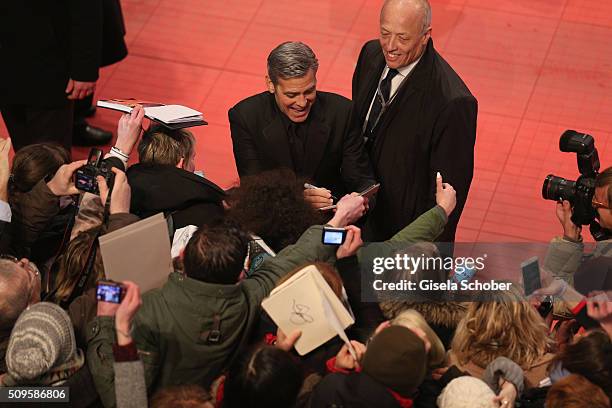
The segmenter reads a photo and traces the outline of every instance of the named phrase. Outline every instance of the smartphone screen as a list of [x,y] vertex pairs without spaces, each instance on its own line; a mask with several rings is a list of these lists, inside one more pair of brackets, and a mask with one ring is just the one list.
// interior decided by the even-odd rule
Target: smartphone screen
[[104,283],[99,283],[97,286],[97,290],[96,294],[99,301],[114,303],[118,304],[121,303],[121,296],[122,288],[120,285]]
[[528,296],[532,294],[536,290],[541,288],[541,284],[539,266],[537,257],[533,257],[525,261],[521,264],[523,279],[523,283],[525,291],[525,295]]
[[343,245],[346,235],[346,230],[342,229],[324,229],[323,234],[323,243],[329,245]]

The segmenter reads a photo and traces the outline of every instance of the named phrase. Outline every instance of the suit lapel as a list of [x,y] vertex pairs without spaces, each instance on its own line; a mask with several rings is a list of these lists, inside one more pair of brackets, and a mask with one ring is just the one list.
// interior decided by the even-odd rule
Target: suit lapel
[[373,59],[370,64],[369,68],[369,72],[366,77],[368,80],[366,90],[365,101],[361,104],[362,110],[360,113],[360,124],[363,126],[371,103],[379,83],[380,77],[381,76],[386,64],[382,53],[378,53]]
[[308,137],[305,150],[304,174],[308,176],[313,176],[317,169],[326,149],[327,144],[330,134],[330,128],[326,123],[325,119],[323,101],[318,97],[312,108],[311,115],[308,131]]
[[294,168],[289,147],[289,144],[286,132],[281,117],[282,113],[279,113],[274,116],[273,120],[263,129],[262,133],[266,144],[269,150],[270,154],[277,162],[280,167],[285,167],[293,170]]
[[383,116],[377,132],[386,133],[384,130],[396,114],[401,111],[410,111],[406,114],[414,115],[414,120],[418,121],[418,112],[413,109],[405,109],[410,106],[417,108],[421,107],[419,103],[408,104],[411,99],[415,100],[416,95],[423,94],[425,85],[428,81],[431,71],[433,47],[432,40],[430,39],[427,46],[426,51],[417,65],[401,85],[393,102],[389,107],[387,112]]

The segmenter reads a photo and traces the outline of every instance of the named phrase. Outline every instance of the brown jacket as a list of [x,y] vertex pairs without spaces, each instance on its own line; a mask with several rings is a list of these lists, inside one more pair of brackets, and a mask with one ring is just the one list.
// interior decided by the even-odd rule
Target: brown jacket
[[[527,367],[523,366],[525,383],[525,389],[536,388],[538,387],[540,382],[548,376],[548,367],[554,357],[552,353],[547,353],[540,358],[537,362]],[[455,365],[459,370],[464,371],[475,377],[482,379],[484,374],[485,368],[481,367],[475,363],[470,361],[466,364],[460,364],[454,352],[450,349],[449,354],[450,365]]]

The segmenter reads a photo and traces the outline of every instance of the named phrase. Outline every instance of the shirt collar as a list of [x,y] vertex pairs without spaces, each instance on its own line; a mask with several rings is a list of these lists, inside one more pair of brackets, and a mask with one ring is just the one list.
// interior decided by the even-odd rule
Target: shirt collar
[[[417,59],[417,60],[410,64],[406,66],[399,68],[397,68],[398,74],[398,76],[401,76],[403,80],[403,78],[407,77],[418,63],[422,57],[422,56]],[[389,70],[389,67],[385,65],[385,67],[382,73],[382,78],[384,78]]]

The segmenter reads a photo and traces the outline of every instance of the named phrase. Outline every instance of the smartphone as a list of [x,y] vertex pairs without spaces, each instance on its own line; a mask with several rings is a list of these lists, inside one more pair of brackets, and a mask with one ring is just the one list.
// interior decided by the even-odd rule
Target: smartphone
[[121,284],[111,281],[99,281],[97,285],[96,296],[98,301],[120,304],[121,303],[123,292],[123,288]]
[[323,244],[330,245],[342,245],[346,238],[347,230],[343,228],[338,228],[324,227],[323,231],[322,240]]
[[553,308],[553,300],[551,296],[546,296],[542,301],[539,306],[537,310],[541,317],[545,318],[552,312]]
[[536,290],[541,288],[541,283],[539,267],[538,261],[538,257],[533,257],[526,260],[521,265],[525,295],[528,296],[532,294]]

